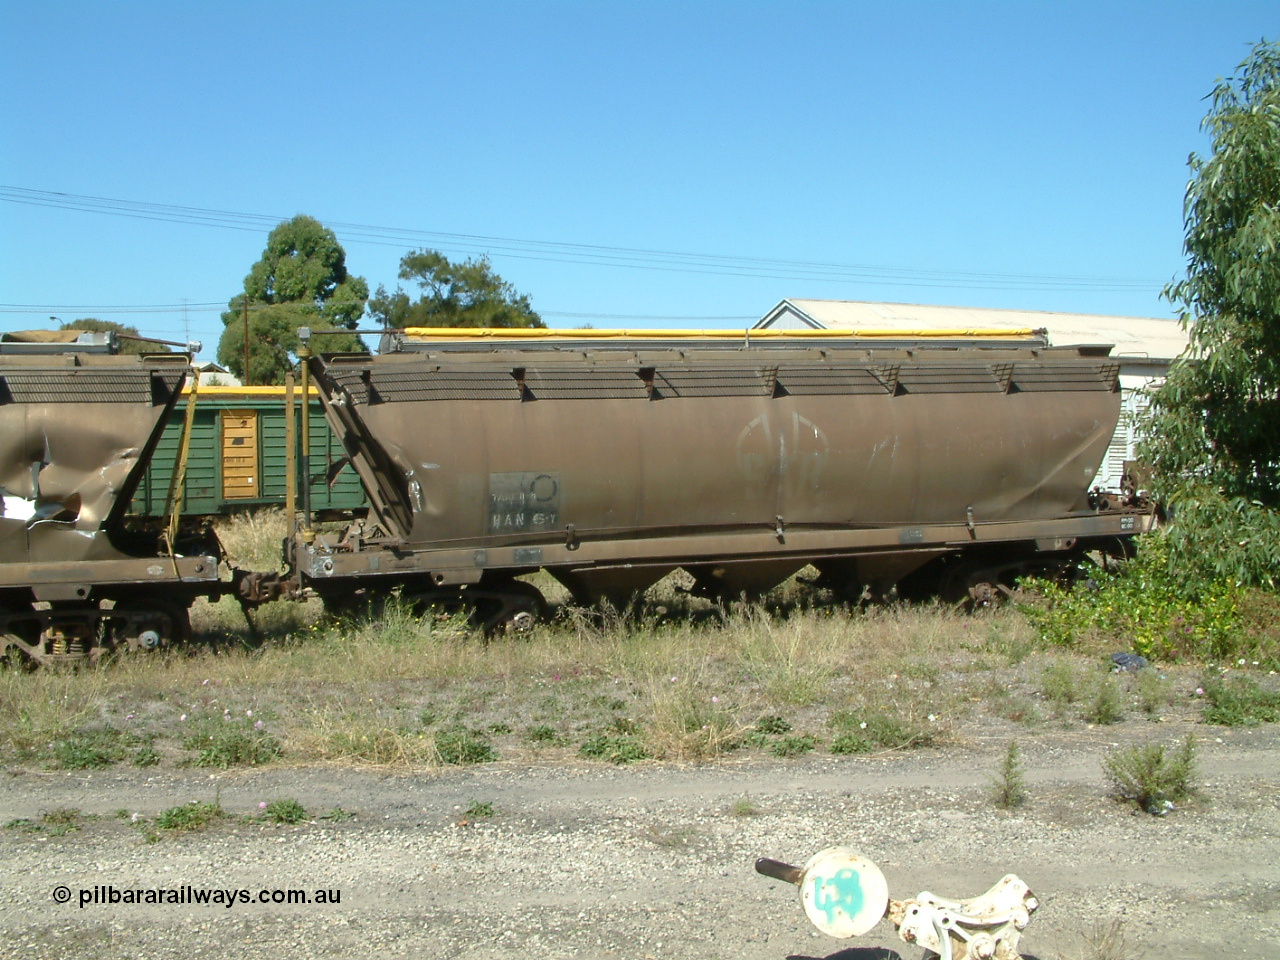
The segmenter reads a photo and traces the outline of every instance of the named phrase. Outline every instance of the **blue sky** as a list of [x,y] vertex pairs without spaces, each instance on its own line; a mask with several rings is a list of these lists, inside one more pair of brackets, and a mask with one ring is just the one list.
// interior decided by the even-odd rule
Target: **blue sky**
[[[85,3],[0,0],[0,194],[0,330],[92,315],[134,324],[152,335],[202,338],[210,359],[222,327],[218,316],[262,251],[271,220],[306,212],[336,229],[352,272],[394,289],[399,257],[420,246],[458,257],[489,251],[496,270],[527,294],[551,326],[745,326],[784,297],[838,298],[1168,316],[1158,290],[1181,272],[1181,208],[1188,153],[1207,148],[1199,126],[1214,79],[1231,73],[1256,39],[1280,36],[1280,12],[1272,2],[1131,3],[489,3]],[[47,192],[162,206],[162,218],[112,215],[51,204]],[[262,216],[218,227],[171,217],[171,206]],[[727,261],[630,253],[627,267],[602,247],[735,258]]]

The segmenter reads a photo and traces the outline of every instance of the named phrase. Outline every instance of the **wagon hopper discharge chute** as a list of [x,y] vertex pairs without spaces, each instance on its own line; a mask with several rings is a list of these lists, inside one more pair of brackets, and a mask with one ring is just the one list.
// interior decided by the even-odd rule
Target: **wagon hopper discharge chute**
[[339,604],[362,590],[401,587],[407,596],[472,609],[485,628],[526,624],[543,607],[540,594],[515,577],[545,568],[581,601],[624,600],[678,567],[693,575],[696,591],[718,598],[763,592],[810,563],[825,584],[848,596],[932,593],[984,603],[1027,573],[1057,573],[1090,551],[1124,554],[1127,540],[1154,522],[1149,504],[1089,494],[1120,412],[1118,365],[1106,347],[1047,347],[957,335],[886,343],[869,336],[775,336],[588,331],[523,337],[508,332],[409,331],[387,336],[379,356],[319,355],[307,361],[331,425],[366,489],[371,513],[339,534],[316,534],[308,521],[290,543],[298,583]]
[[31,335],[7,334],[0,348],[0,554],[0,653],[35,664],[91,660],[112,647],[154,648],[188,636],[188,607],[197,596],[216,598],[233,584],[219,580],[222,549],[208,528],[177,523],[172,515],[147,522],[128,517],[129,505],[190,370],[190,354],[116,355],[110,336],[84,336],[70,342],[51,342],[59,335],[40,332]]

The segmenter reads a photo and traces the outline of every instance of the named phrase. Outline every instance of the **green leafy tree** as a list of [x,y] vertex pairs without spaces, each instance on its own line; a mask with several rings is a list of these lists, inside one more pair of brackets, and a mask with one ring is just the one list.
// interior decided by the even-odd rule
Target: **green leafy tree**
[[400,287],[391,295],[381,286],[369,304],[370,314],[386,327],[399,328],[418,326],[451,327],[545,327],[544,323],[532,307],[528,296],[519,292],[494,272],[486,256],[455,264],[437,250],[419,250],[406,255],[400,262],[399,279],[416,282],[423,292],[415,302]]
[[[62,323],[59,330],[77,330],[95,332],[112,332],[130,337],[140,337],[139,330],[134,326],[92,318],[83,318]],[[169,346],[153,341],[129,339],[119,339],[118,344],[119,353],[129,355],[151,354],[171,351]]]
[[1192,343],[1186,359],[1174,364],[1164,384],[1153,395],[1142,456],[1154,469],[1154,491],[1177,512],[1170,532],[1172,565],[1188,576],[1229,578],[1241,583],[1275,585],[1280,567],[1280,46],[1264,41],[1256,44],[1234,77],[1217,81],[1203,125],[1213,144],[1208,158],[1192,154],[1184,210],[1187,277],[1165,289],[1165,297],[1178,307]]
[[[278,225],[270,234],[263,254],[245,278],[243,292],[232,298],[221,319],[226,327],[218,345],[218,360],[245,382],[255,384],[280,384],[291,367],[298,344],[297,328],[354,330],[364,313],[369,288],[364,278],[348,274],[344,251],[333,232],[311,217],[300,215]],[[328,352],[363,352],[367,349],[356,334],[328,335],[317,341],[318,348]],[[247,378],[244,369],[245,302],[248,306],[249,346],[249,368]]]

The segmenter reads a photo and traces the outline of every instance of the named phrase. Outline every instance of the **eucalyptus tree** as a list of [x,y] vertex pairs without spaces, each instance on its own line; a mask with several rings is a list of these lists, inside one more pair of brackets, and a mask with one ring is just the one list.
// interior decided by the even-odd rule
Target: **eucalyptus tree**
[[[356,329],[364,313],[369,291],[366,279],[348,274],[345,251],[333,232],[311,217],[298,215],[272,229],[262,255],[245,278],[242,292],[233,297],[222,317],[225,328],[218,347],[218,360],[248,384],[280,384],[291,367],[298,344],[297,328],[305,326],[315,329]],[[323,346],[325,350],[364,352],[366,347],[356,334],[324,336]],[[248,377],[245,376],[245,329],[248,325]]]
[[1280,44],[1263,41],[1255,45],[1234,76],[1216,82],[1202,126],[1212,142],[1209,156],[1192,155],[1184,207],[1186,276],[1165,289],[1165,295],[1179,310],[1191,342],[1186,358],[1174,364],[1165,382],[1153,394],[1142,457],[1153,466],[1155,492],[1176,510],[1171,532],[1174,562],[1183,572],[1275,587],[1280,577]]

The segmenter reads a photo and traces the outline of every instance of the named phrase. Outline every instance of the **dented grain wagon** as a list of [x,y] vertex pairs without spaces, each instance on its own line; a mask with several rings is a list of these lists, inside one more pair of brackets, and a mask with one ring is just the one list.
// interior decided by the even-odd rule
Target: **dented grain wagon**
[[487,628],[531,621],[543,599],[517,576],[545,568],[582,601],[625,598],[683,567],[704,594],[723,597],[764,591],[811,563],[827,585],[849,596],[931,592],[983,602],[1028,573],[1056,573],[1090,552],[1125,553],[1127,540],[1153,523],[1150,506],[1089,493],[1119,416],[1118,365],[1105,348],[1052,348],[961,336],[887,344],[868,338],[645,335],[613,339],[599,332],[524,339],[411,331],[392,337],[379,356],[330,355],[308,360],[329,420],[367,490],[371,513],[339,534],[317,535],[306,521],[290,547],[298,583],[339,604],[363,591],[396,588],[424,601],[470,606]]
[[57,344],[36,335],[31,342],[6,342],[0,350],[0,576],[0,653],[42,663],[83,660],[116,645],[151,647],[184,637],[188,631],[187,608],[196,596],[218,596],[220,547],[208,531],[130,523],[127,516],[130,501],[189,371],[189,355],[118,356],[110,354],[105,341]]

